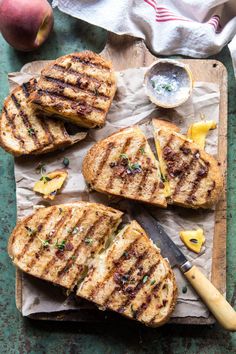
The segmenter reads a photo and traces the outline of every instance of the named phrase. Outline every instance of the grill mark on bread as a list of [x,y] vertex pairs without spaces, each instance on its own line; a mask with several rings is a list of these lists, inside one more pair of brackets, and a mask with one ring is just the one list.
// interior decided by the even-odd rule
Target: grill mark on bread
[[[46,119],[42,118],[41,119],[41,124],[48,140],[48,144],[54,143],[53,142],[54,138],[53,134],[50,129]],[[61,130],[64,135],[64,131],[61,126]]]
[[[44,228],[47,223],[47,222],[56,210],[56,207],[52,207],[50,211],[46,215],[41,223],[37,226],[37,230],[41,230],[38,232],[41,232]],[[19,253],[16,257],[17,260],[21,260],[19,259],[24,256],[24,255],[28,250],[31,244],[34,240],[34,237],[27,236],[29,237],[29,238],[27,243],[25,244],[23,249],[20,254]],[[31,219],[30,219],[26,221],[28,222],[30,220],[32,220],[32,219],[34,216],[34,214],[33,214]],[[26,224],[23,226],[27,226],[28,225]]]
[[[43,94],[48,96],[51,98],[58,98],[64,101],[65,101],[69,102],[72,108],[79,111],[77,113],[81,115],[81,116],[85,115],[83,113],[84,108],[87,112],[85,113],[88,114],[92,112],[93,111],[101,113],[104,113],[105,111],[104,109],[99,107],[95,107],[92,105],[86,104],[88,103],[84,100],[81,100],[77,101],[75,97],[71,97],[67,95],[63,92],[62,93],[55,91],[47,89],[39,89],[38,92],[39,96]],[[71,104],[75,105],[77,106],[73,108]],[[34,101],[37,105],[37,100],[35,100]],[[58,102],[56,102],[55,105],[58,105]],[[82,111],[80,111],[80,109],[82,106]]]
[[179,192],[180,189],[183,185],[186,179],[191,171],[191,170],[197,162],[196,158],[193,156],[190,161],[188,166],[183,172],[180,176],[178,182],[177,182],[174,190],[172,194],[172,198],[176,197]]
[[[145,298],[145,302],[144,302],[135,310],[134,311],[135,314],[134,315],[135,319],[137,319],[142,316],[143,312],[148,309],[149,306],[153,297],[158,297],[158,296],[162,289],[165,284],[163,286],[163,282],[169,277],[169,273],[167,273],[161,278],[157,284],[150,289],[151,291],[147,294]],[[162,305],[161,307],[163,307]]]
[[[17,109],[19,114],[22,119],[23,123],[27,129],[27,130],[32,129],[33,129],[31,124],[27,115],[23,110],[18,100],[14,94],[10,94],[12,95],[10,96]],[[36,147],[40,147],[41,144],[40,143],[36,134],[31,134],[30,137],[33,141]]]
[[[106,230],[100,238],[95,241],[98,241],[98,246],[96,246],[96,248],[92,246],[92,248],[88,250],[90,250],[90,254],[89,258],[94,253],[96,249],[100,247],[101,241],[103,241],[105,236],[108,234],[109,230],[113,228],[115,226],[116,222],[117,221],[112,218],[114,217],[110,217],[110,219],[111,227],[109,224],[106,229]],[[73,289],[78,281],[78,277],[80,272],[84,269],[84,267],[79,265],[79,266],[77,265],[78,268],[74,276],[74,280],[72,283],[71,288]],[[71,265],[66,265],[63,270],[62,274],[60,274],[60,276],[64,274],[71,269],[70,268]]]
[[[75,260],[72,259],[73,255],[65,262],[67,263],[63,265],[63,266],[57,273],[55,280],[57,281],[68,271],[69,271],[72,265],[75,264],[76,259],[77,259],[75,255]],[[82,216],[77,222],[75,226],[75,227],[79,227],[80,224],[85,220],[87,216],[89,211],[87,209],[83,214]],[[77,274],[78,274],[82,271],[83,267],[82,265],[78,265],[77,263],[78,271],[76,272],[76,276],[73,277],[76,278]],[[69,242],[72,241],[73,237],[73,234],[71,233],[68,240]],[[81,243],[80,241],[79,245]],[[72,287],[73,289],[73,286]]]
[[[102,237],[101,237],[97,240],[99,243],[98,247],[99,247],[101,242],[108,233],[110,229],[112,229],[115,225],[117,221],[118,220],[113,219],[113,217],[112,217],[109,219],[114,221],[113,222],[111,226],[107,226],[106,231],[104,232]],[[74,281],[71,286],[72,290],[75,287],[78,281],[78,279],[77,278],[81,270],[78,266],[78,269],[74,277],[75,280]],[[90,254],[91,255],[93,254],[94,250],[94,248],[92,248]],[[94,268],[90,268],[90,273],[91,275],[91,271],[92,269],[94,272]]]
[[102,158],[96,171],[94,171],[94,174],[96,174],[96,176],[92,181],[91,183],[92,185],[96,183],[98,179],[101,174],[104,167],[108,159],[112,149],[115,147],[115,143],[113,142],[109,142],[106,149],[103,157]]
[[[85,78],[92,82],[94,82],[100,85],[102,84],[100,83],[104,83],[109,87],[111,87],[112,83],[108,82],[109,81],[104,81],[99,79],[99,80],[91,76],[86,73],[83,73],[79,71],[77,71],[71,68],[67,68],[62,65],[56,64],[54,64],[53,67],[53,69],[56,69],[61,72],[67,74],[71,74],[75,75],[78,79]],[[109,97],[111,96],[106,96]]]
[[6,119],[11,128],[12,132],[13,135],[15,139],[19,141],[21,148],[24,148],[25,144],[25,142],[23,138],[18,134],[14,120],[14,117],[10,116],[8,113],[7,109],[4,107],[3,106],[3,110],[5,114]]
[[[129,147],[132,140],[132,138],[130,137],[128,138],[127,138],[124,144],[120,153],[121,154],[119,155],[124,154],[127,152],[128,148]],[[108,188],[108,190],[113,188],[113,184],[115,177],[116,177],[114,173],[113,172],[109,178],[106,188],[107,190]]]
[[79,84],[80,83],[75,84],[70,82],[70,83],[65,81],[65,80],[53,77],[47,76],[49,75],[45,75],[44,74],[43,79],[49,82],[54,83],[64,88],[70,88],[73,90],[80,91],[90,95],[93,98],[100,98],[104,100],[105,101],[106,101],[111,98],[110,97],[104,94],[100,93],[96,90],[96,92],[93,90],[86,88],[81,88]]
[[[66,264],[59,270],[57,274],[56,279],[57,280],[63,276],[69,269],[68,267],[70,267],[74,262],[71,258],[69,259],[68,259]],[[89,211],[88,209],[84,211],[82,215],[76,223],[74,227],[73,228],[77,227],[81,227],[80,226],[84,220],[85,220],[89,213]],[[72,232],[68,235],[70,236],[67,238],[68,243],[72,241],[74,236]],[[81,239],[78,245],[77,243],[77,246],[81,244]],[[75,246],[74,243],[73,246]]]
[[125,310],[130,304],[130,303],[134,301],[136,296],[140,290],[144,287],[145,283],[144,284],[143,279],[145,276],[150,277],[155,271],[160,262],[160,257],[159,257],[156,263],[153,264],[145,274],[143,274],[143,275],[138,283],[133,290],[132,295],[129,296],[118,309],[117,312],[119,313],[123,313]]
[[172,134],[171,134],[167,141],[165,145],[163,146],[162,150],[163,152],[165,148],[169,147],[169,146],[173,139],[174,135]]
[[30,94],[30,83],[28,82],[24,83],[22,85],[22,90],[26,98],[28,98]]
[[[52,143],[54,138],[50,130],[46,120],[42,117],[40,117],[40,122],[46,137],[48,141],[47,145],[51,144]],[[22,84],[22,91],[25,96],[25,97],[27,100],[30,94],[30,82],[29,82]],[[36,130],[34,135],[37,136],[37,133]],[[34,84],[36,84],[36,80],[34,80]]]
[[[137,196],[142,195],[142,191],[144,188],[147,182],[147,180],[149,176],[149,171],[152,175],[153,171],[153,167],[152,165],[150,166],[151,161],[148,157],[147,159],[147,163],[148,167],[143,170],[142,178],[138,186],[137,185],[137,189],[135,197],[139,197]],[[140,152],[145,146],[145,144],[143,144],[139,150]]]
[[101,70],[103,70],[107,72],[110,72],[110,67],[106,65],[104,65],[100,63],[92,62],[90,58],[87,59],[79,57],[79,56],[70,55],[72,62],[79,62],[84,65],[97,68]]
[[[82,239],[80,241],[76,248],[74,250],[71,256],[71,257],[75,257],[75,259],[77,259],[81,245],[85,243],[84,242],[88,235],[89,236],[93,236],[94,234],[95,228],[99,226],[100,223],[104,220],[105,216],[103,215],[99,217],[89,228]],[[68,266],[64,265],[62,269],[59,270],[59,272],[63,272],[62,273],[66,271],[66,267]]]
[[200,186],[200,183],[203,178],[207,177],[209,169],[210,168],[206,165],[208,164],[201,165],[203,164],[199,163],[200,165],[200,167],[196,173],[195,179],[194,179],[192,183],[192,187],[186,199],[186,202],[191,203],[196,199],[195,195]]
[[[151,318],[150,323],[151,324],[153,324],[154,323],[156,318],[159,314],[158,313],[156,314]],[[169,271],[164,278],[163,281],[163,282],[171,277],[171,273]],[[166,285],[166,283],[161,287],[160,288],[161,284],[159,285],[160,284],[155,285],[159,287],[158,290],[158,294],[160,289],[160,292]],[[162,305],[158,307],[161,308],[164,306],[165,306],[165,303],[164,305],[162,300]],[[172,296],[174,295],[174,291],[172,295]],[[166,304],[168,302],[167,300]]]
[[[101,282],[98,282],[98,285],[97,283],[96,288],[93,288],[87,297],[93,300],[98,291],[99,291],[104,287],[107,280],[112,277],[115,272],[116,269],[120,267],[125,258],[125,254],[128,254],[133,251],[134,248],[136,243],[139,241],[140,237],[139,237],[136,239],[128,245],[129,246],[125,249],[120,257],[112,262],[112,266],[108,273]],[[89,275],[90,276],[91,276],[95,270],[94,268]],[[125,234],[122,236],[125,237]]]
[[[134,177],[132,175],[127,175],[124,177],[124,181],[122,186],[119,192],[120,195],[123,195],[127,185],[128,185],[130,181],[130,178]],[[134,162],[136,162],[141,154],[141,149],[140,151],[141,147],[142,147],[146,145],[145,143],[147,142],[143,141],[141,145],[140,145],[136,151],[136,153],[134,155]],[[139,188],[140,184],[138,184],[137,189]],[[143,174],[143,171],[142,172]]]
[[155,195],[156,190],[159,189],[159,183],[161,182],[156,182],[158,181],[154,182],[151,192],[151,196],[148,201],[151,202],[155,199],[156,196]]
[[[66,219],[71,216],[72,211],[70,209],[69,212],[65,215],[63,215],[61,219],[57,222],[55,227],[54,228],[55,231],[52,235],[48,234],[46,239],[50,241],[51,240],[55,239],[57,234],[63,226],[65,222]],[[48,248],[41,245],[38,252],[36,252],[35,256],[27,266],[28,269],[30,269],[34,266],[36,262],[40,260],[40,255],[41,257],[43,253],[48,251]],[[51,261],[49,261],[45,266],[40,276],[40,277],[44,275],[46,268],[48,271],[45,273],[47,274],[48,272],[51,265]],[[52,261],[54,259],[53,257]]]
[[[127,272],[125,275],[129,277],[133,277],[132,276],[135,271],[140,265],[144,259],[145,259],[148,254],[148,250],[145,250],[143,253],[138,256],[135,262]],[[115,293],[120,291],[120,290],[124,293],[126,293],[125,286],[128,284],[122,284],[119,286],[114,288],[113,290],[108,296],[105,300],[103,304],[104,307],[108,306],[110,301],[112,302],[112,297]],[[118,267],[117,272],[119,275],[119,269]],[[123,264],[119,265],[122,266],[122,265]]]
[[212,183],[211,187],[207,190],[206,197],[206,198],[210,198],[212,192],[215,188],[216,186],[216,182],[214,181],[212,181]]

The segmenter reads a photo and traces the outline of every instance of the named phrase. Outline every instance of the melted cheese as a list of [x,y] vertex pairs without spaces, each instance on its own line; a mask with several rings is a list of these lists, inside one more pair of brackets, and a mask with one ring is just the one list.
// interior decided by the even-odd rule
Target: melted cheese
[[216,127],[216,123],[212,120],[208,120],[210,121],[203,121],[197,122],[191,125],[188,130],[187,135],[188,139],[189,138],[203,149],[205,148],[205,143],[206,137],[209,131],[209,130],[217,128]]
[[43,179],[42,178],[38,181],[35,184],[33,190],[38,193],[43,194],[43,198],[53,200],[55,197],[57,191],[60,190],[67,177],[68,173],[64,170],[59,170],[61,171],[54,171],[45,175]]
[[155,132],[155,144],[158,157],[159,161],[160,169],[162,177],[163,182],[165,187],[164,189],[164,193],[165,197],[169,197],[171,195],[171,191],[169,181],[167,180],[167,176],[166,165],[162,156],[162,152],[157,136],[158,132]]
[[205,242],[205,238],[204,234],[203,229],[200,228],[196,230],[190,230],[180,231],[179,234],[181,239],[186,246],[188,248],[196,253],[200,253],[202,246]]

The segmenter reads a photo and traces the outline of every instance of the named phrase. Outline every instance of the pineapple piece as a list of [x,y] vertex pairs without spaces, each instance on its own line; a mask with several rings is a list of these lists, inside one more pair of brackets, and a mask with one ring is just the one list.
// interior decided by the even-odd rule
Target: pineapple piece
[[198,145],[203,149],[205,148],[205,143],[206,137],[209,131],[210,130],[215,129],[217,126],[215,122],[216,121],[210,120],[206,121],[203,121],[197,122],[191,125],[188,130],[187,135],[187,137],[197,144]]
[[43,194],[43,198],[53,200],[55,197],[57,193],[62,187],[69,173],[65,170],[55,170],[41,177],[40,180],[35,183],[33,190],[38,193]]
[[180,231],[179,234],[181,239],[186,246],[188,248],[196,253],[200,253],[202,246],[205,242],[205,238],[204,234],[203,229],[199,228],[196,230],[188,230]]

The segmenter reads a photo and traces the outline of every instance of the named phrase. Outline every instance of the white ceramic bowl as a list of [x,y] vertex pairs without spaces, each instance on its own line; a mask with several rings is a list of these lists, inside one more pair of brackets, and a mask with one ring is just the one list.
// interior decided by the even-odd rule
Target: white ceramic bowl
[[185,64],[175,60],[169,59],[159,59],[150,66],[145,73],[144,82],[146,93],[151,101],[160,107],[167,108],[173,108],[179,106],[184,103],[188,99],[192,92],[193,84],[193,80],[191,71],[189,66]]

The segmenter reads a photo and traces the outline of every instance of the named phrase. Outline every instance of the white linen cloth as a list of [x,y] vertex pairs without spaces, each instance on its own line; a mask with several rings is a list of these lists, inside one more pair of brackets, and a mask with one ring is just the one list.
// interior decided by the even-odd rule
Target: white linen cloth
[[236,0],[128,0],[53,0],[53,6],[70,15],[120,35],[125,34],[144,39],[149,49],[157,54],[168,55],[179,54],[199,58],[204,58],[217,53],[227,44],[231,41],[229,47],[232,57],[236,76]]

